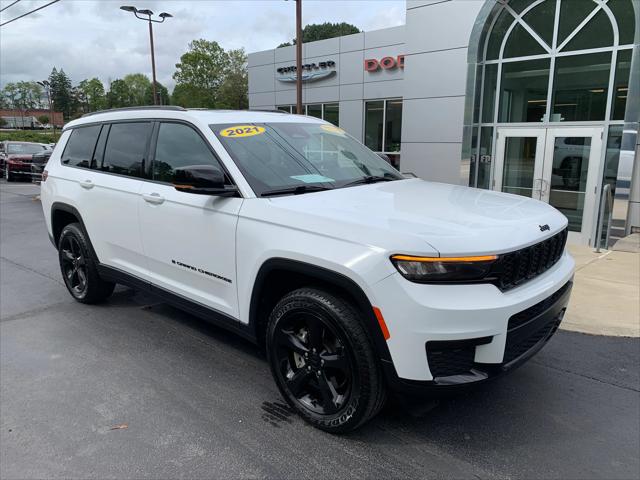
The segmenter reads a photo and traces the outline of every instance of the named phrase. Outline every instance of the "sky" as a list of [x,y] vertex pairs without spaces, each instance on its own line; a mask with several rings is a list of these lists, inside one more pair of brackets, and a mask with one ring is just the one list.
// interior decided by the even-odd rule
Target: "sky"
[[[136,19],[132,14],[118,9],[122,5],[133,5],[140,9],[149,9],[156,13],[167,12],[175,16],[162,24],[154,25],[154,35],[158,81],[172,89],[175,83],[172,78],[176,64],[191,40],[201,38],[217,41],[224,49],[244,48],[247,53],[275,48],[279,44],[292,39],[295,34],[295,5],[294,1],[276,0],[62,0],[42,10],[0,28],[0,88],[9,82],[24,80],[42,80],[47,78],[53,67],[63,68],[75,84],[86,78],[99,77],[107,86],[110,81],[131,73],[143,73],[151,77],[148,29],[146,23]],[[365,31],[401,25],[405,23],[405,0],[303,0],[303,24],[346,21]],[[0,24],[44,4],[51,0],[23,0],[0,13]],[[0,8],[5,8],[15,0],[0,0]]]

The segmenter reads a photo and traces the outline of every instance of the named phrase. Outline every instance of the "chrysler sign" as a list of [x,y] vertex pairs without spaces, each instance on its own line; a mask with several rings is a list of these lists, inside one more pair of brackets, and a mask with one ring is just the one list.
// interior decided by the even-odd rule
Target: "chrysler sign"
[[[302,82],[312,82],[327,78],[337,73],[335,67],[336,63],[332,60],[328,60],[315,63],[303,64],[302,67]],[[296,82],[297,78],[296,67],[294,64],[293,66],[281,67],[277,69],[277,79],[282,82]]]

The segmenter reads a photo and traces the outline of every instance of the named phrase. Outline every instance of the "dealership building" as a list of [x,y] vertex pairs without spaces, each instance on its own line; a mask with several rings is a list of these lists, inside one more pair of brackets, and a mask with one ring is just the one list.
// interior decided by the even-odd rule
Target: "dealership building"
[[[461,184],[524,195],[549,202],[569,218],[570,242],[594,245],[615,240],[640,228],[640,141],[638,135],[640,116],[640,2],[636,0],[451,0],[447,1],[407,0],[406,25],[303,44],[303,98],[306,114],[334,123],[386,158],[400,169],[428,180]],[[296,93],[295,46],[251,53],[248,59],[250,108],[295,111]]]

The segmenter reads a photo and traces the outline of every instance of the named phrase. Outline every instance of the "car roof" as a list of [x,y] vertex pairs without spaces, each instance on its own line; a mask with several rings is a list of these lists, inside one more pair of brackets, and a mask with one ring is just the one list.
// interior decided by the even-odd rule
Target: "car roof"
[[68,123],[64,130],[87,124],[111,121],[149,119],[177,119],[197,121],[209,124],[232,124],[255,123],[328,123],[320,119],[313,117],[291,114],[279,111],[243,110],[216,110],[196,109],[164,108],[153,107],[147,108],[138,108],[109,110],[90,114]]

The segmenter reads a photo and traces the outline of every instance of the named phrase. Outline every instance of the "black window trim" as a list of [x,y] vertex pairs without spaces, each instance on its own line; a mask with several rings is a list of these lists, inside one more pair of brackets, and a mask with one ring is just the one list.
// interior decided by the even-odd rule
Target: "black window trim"
[[[167,123],[182,124],[195,131],[196,133],[202,140],[222,169],[224,173],[230,180],[232,185],[238,187],[237,183],[213,147],[197,126],[190,122],[179,119],[157,119],[151,138],[151,144],[149,154],[149,162],[148,173],[150,182],[165,185],[173,186],[172,183],[153,179],[153,163],[155,163],[155,158],[157,143],[161,123]],[[238,189],[239,198],[244,198],[239,188]]]
[[[153,124],[151,133],[145,154],[145,159],[150,159],[142,169],[144,177],[136,177],[110,172],[106,172],[96,168],[89,168],[79,167],[62,163],[62,158],[64,154],[64,149],[59,161],[63,167],[94,171],[99,174],[110,175],[164,185],[172,185],[171,183],[158,181],[153,179],[151,166],[155,159],[155,151],[158,131],[160,123],[181,123],[195,130],[197,134],[201,137],[222,168],[224,172],[232,182],[231,185],[238,187],[238,198],[245,198],[237,183],[216,151],[197,126],[191,122],[182,119],[170,118],[139,118],[137,119],[127,119],[91,122],[68,128],[63,129],[62,133],[86,127],[100,125],[102,127],[94,148],[94,154],[101,135],[105,127],[109,129],[107,132],[107,138],[104,143],[100,160],[101,164],[103,160],[111,125],[119,123],[133,123],[148,122]],[[65,151],[68,145],[69,141],[68,139],[65,145]]]
[[63,151],[60,157],[60,162],[62,166],[76,168],[84,170],[95,170],[95,168],[89,167],[81,167],[74,165],[70,165],[64,162],[64,158],[70,143],[71,137],[75,131],[84,128],[99,126],[100,128],[93,147],[89,160],[90,164],[92,164],[95,157],[95,152],[101,135],[105,125],[99,124],[92,124],[90,125],[82,125],[76,128],[72,129],[68,139],[65,144]]
[[[148,180],[145,176],[146,170],[145,166],[149,157],[150,151],[150,143],[153,135],[154,121],[146,119],[125,119],[127,120],[103,122],[109,126],[103,149],[100,162],[100,167],[93,169],[100,173],[105,173],[133,179],[137,179],[143,181]],[[150,125],[152,134],[148,135],[147,142],[145,146],[142,160],[142,164],[140,168],[140,176],[136,176],[123,174],[119,174],[111,172],[107,172],[103,170],[105,154],[111,132],[111,127],[115,124],[122,124],[125,123],[146,123]]]

